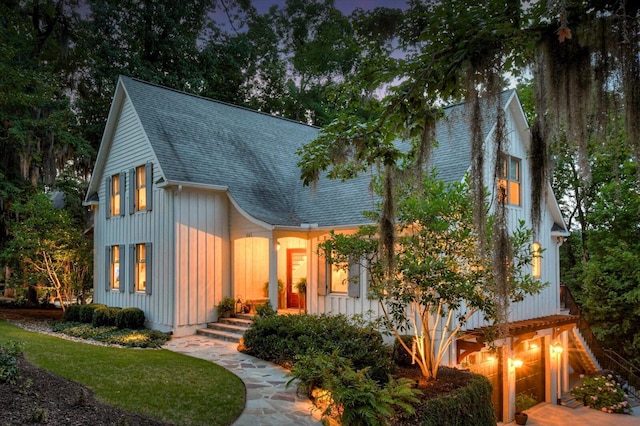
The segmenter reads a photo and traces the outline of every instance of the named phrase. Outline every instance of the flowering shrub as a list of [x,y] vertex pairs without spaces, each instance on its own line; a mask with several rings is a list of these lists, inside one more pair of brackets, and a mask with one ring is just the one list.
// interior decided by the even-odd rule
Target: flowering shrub
[[595,375],[584,379],[581,385],[573,389],[573,394],[577,399],[582,401],[585,405],[597,410],[607,413],[612,413],[631,414],[631,408],[624,392],[620,385],[616,382],[611,374],[605,375]]

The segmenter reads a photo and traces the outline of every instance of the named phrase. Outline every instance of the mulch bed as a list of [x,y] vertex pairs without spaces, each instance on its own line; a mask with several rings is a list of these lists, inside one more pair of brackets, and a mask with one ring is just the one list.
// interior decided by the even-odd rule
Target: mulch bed
[[[0,425],[11,425],[38,424],[69,426],[78,425],[127,425],[158,426],[170,424],[113,407],[96,399],[90,389],[80,384],[61,377],[33,365],[21,356],[17,359],[21,375],[16,384],[0,383]],[[0,308],[0,319],[42,321],[61,318],[62,312],[58,309],[18,309]]]

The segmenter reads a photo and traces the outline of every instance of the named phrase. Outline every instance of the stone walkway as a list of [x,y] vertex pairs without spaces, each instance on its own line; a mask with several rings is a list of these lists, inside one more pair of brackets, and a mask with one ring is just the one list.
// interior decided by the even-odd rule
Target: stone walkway
[[233,425],[240,426],[320,425],[320,414],[306,397],[297,395],[295,385],[285,388],[289,378],[285,377],[287,370],[269,362],[238,352],[236,343],[223,342],[200,336],[188,336],[179,338],[173,338],[162,347],[166,349],[213,362],[225,368],[235,374],[244,382],[246,389],[246,405],[244,411]]

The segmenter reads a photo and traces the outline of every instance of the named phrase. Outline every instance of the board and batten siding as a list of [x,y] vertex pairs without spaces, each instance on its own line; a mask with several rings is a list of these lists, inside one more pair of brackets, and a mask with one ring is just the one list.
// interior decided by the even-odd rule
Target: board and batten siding
[[[134,189],[128,174],[129,169],[149,163],[153,163],[153,176],[158,176],[160,172],[145,133],[128,98],[124,103],[119,116],[98,189],[99,205],[94,218],[95,227],[94,238],[95,261],[94,268],[94,302],[116,307],[137,307],[143,310],[149,327],[163,331],[172,331],[174,323],[173,248],[173,229],[170,225],[171,216],[163,213],[172,211],[172,194],[154,185],[148,191],[152,191],[153,205],[152,211],[141,211],[129,214],[129,197],[134,196]],[[153,260],[147,271],[151,279],[151,294],[129,291],[131,266],[130,255],[130,244],[147,244],[151,243],[152,251],[149,257]],[[121,196],[125,198],[124,202],[125,210],[124,215],[107,218],[107,205],[105,185],[106,178],[121,173]],[[124,291],[106,289],[110,274],[106,266],[107,247],[116,245],[124,246],[124,251],[121,255],[120,278]]]
[[[541,244],[543,250],[542,259],[541,281],[550,283],[540,293],[527,297],[521,302],[509,305],[508,320],[512,322],[557,314],[559,308],[558,243],[551,233],[553,222],[549,210],[549,204],[542,204],[542,219],[535,240]],[[506,113],[506,133],[508,144],[504,150],[508,154],[521,160],[521,206],[507,205],[507,225],[510,230],[517,229],[520,220],[525,221],[525,226],[532,229],[533,225],[530,218],[531,202],[530,173],[528,155],[526,148],[529,144],[530,134],[520,117],[516,102],[512,102]],[[481,313],[476,313],[466,324],[466,329],[473,329],[488,325],[484,320]],[[493,176],[494,165],[493,156],[489,156],[486,162],[484,172],[487,177]],[[488,137],[486,143],[489,147],[493,146],[493,131]],[[489,178],[486,184],[490,188],[494,185]],[[527,272],[531,273],[530,265]],[[494,198],[492,205],[496,202]]]
[[216,306],[221,298],[230,294],[230,278],[229,205],[227,196],[222,192],[215,192],[186,189],[174,192],[175,247],[176,245],[175,271],[176,289],[175,293],[176,319],[174,334],[179,335],[191,334],[198,328],[217,320]]

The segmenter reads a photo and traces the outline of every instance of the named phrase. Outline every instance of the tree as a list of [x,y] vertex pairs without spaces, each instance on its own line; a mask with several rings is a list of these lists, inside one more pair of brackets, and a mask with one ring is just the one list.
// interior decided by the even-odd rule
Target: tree
[[75,1],[7,1],[0,4],[0,120],[0,244],[4,243],[7,234],[6,230],[11,219],[8,210],[12,202],[33,193],[36,189],[44,185],[51,187],[55,184],[58,172],[70,164],[78,170],[86,171],[92,152],[86,141],[82,137],[75,117],[70,107],[70,95],[73,85],[71,80],[78,63],[78,50],[74,47],[78,15],[73,12]]
[[[423,173],[435,142],[434,131],[442,103],[464,99],[470,108],[471,159],[470,187],[474,200],[474,218],[480,249],[508,254],[510,242],[505,220],[506,206],[499,202],[494,213],[492,248],[482,238],[485,233],[484,185],[487,180],[496,182],[500,173],[498,160],[506,145],[505,118],[499,98],[506,85],[505,75],[533,74],[536,112],[531,128],[530,174],[532,178],[531,213],[536,233],[553,162],[550,158],[552,144],[564,138],[570,151],[577,152],[579,177],[588,183],[591,173],[586,148],[589,134],[607,134],[613,116],[623,124],[622,145],[637,158],[640,151],[640,32],[639,5],[618,1],[586,2],[567,0],[532,2],[491,0],[479,3],[474,1],[438,2],[411,0],[397,32],[398,40],[406,55],[373,74],[356,71],[347,82],[353,95],[385,88],[387,95],[379,102],[362,102],[358,115],[351,109],[341,110],[336,119],[323,129],[319,137],[300,151],[301,177],[306,184],[314,183],[325,170],[328,177],[347,179],[369,169],[383,170],[385,178],[384,206],[380,224],[382,254],[387,260],[387,267],[392,271],[395,240],[394,214],[396,206],[394,174],[398,164],[418,174]],[[504,296],[508,291],[508,256],[493,256],[495,277]],[[487,117],[497,120],[491,147],[484,147],[483,129]],[[496,167],[485,177],[485,148],[490,149]],[[398,138],[408,143],[412,149],[402,150],[397,143]],[[507,299],[503,296],[502,312],[508,311]]]
[[[379,251],[380,246],[377,226],[361,227],[357,233],[349,235],[332,233],[331,238],[319,245],[329,261],[347,269],[357,264],[366,269],[370,290],[369,297],[377,299],[384,314],[386,326],[394,333],[405,350],[414,357],[425,379],[436,379],[439,366],[448,348],[472,315],[480,311],[489,321],[500,321],[500,290],[496,284],[490,253],[479,251],[479,237],[474,229],[472,204],[467,183],[446,184],[430,176],[419,185],[404,182],[398,189],[397,227],[399,235],[396,243],[394,267],[390,278]],[[538,293],[547,284],[540,282],[524,271],[531,262],[531,232],[521,223],[511,236],[514,251],[507,278],[509,285],[508,297],[512,301],[520,301],[527,295]],[[406,330],[413,332],[413,345],[409,346],[399,336]],[[369,214],[375,220],[380,220],[380,212]],[[354,274],[350,274],[351,279],[358,279]]]
[[90,276],[92,261],[92,242],[82,234],[66,210],[54,207],[50,194],[41,193],[31,197],[27,202],[14,204],[11,209],[18,219],[11,223],[9,231],[11,238],[1,255],[4,262],[12,267],[14,271],[13,280],[16,285],[40,286],[52,291],[64,310],[64,300],[72,300],[73,290],[81,290]]

